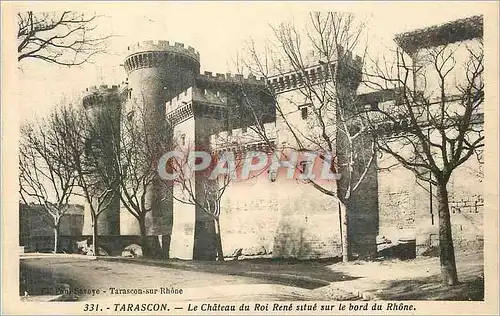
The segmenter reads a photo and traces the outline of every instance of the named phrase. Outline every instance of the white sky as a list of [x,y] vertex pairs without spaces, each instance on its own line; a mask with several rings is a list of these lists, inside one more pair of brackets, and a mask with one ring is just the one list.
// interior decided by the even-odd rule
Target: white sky
[[165,40],[181,42],[194,47],[201,53],[201,72],[208,71],[224,73],[235,72],[234,62],[237,52],[241,51],[246,40],[252,38],[258,43],[271,36],[269,25],[293,19],[298,26],[304,23],[309,10],[325,10],[358,12],[368,20],[370,52],[376,53],[393,44],[392,40],[395,34],[472,15],[483,13],[486,7],[478,4],[456,2],[426,3],[386,3],[382,2],[370,3],[342,3],[338,2],[304,3],[293,2],[289,3],[262,2],[256,3],[211,3],[207,2],[167,3],[146,2],[140,3],[121,2],[103,4],[95,2],[84,6],[80,3],[50,4],[25,4],[26,9],[51,11],[67,9],[78,10],[85,9],[103,15],[98,31],[104,34],[113,34],[117,36],[111,42],[109,54],[94,58],[96,63],[71,68],[48,64],[35,60],[23,60],[18,79],[18,112],[21,120],[45,113],[51,107],[60,103],[63,97],[72,98],[89,86],[103,84],[118,84],[126,78],[125,72],[121,66],[127,46],[132,43],[145,40]]

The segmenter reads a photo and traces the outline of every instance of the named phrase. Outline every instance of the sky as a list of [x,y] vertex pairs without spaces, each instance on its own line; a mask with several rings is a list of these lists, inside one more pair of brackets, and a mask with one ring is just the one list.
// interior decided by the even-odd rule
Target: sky
[[234,61],[248,40],[252,38],[257,44],[272,36],[270,25],[292,20],[299,27],[307,22],[308,11],[315,10],[356,12],[367,23],[369,52],[375,54],[394,44],[392,40],[395,34],[481,13],[485,8],[479,4],[475,5],[459,2],[390,3],[380,2],[343,3],[339,2],[291,2],[287,3],[265,2],[246,3],[242,2],[151,2],[135,3],[131,2],[109,3],[100,3],[94,2],[89,4],[76,3],[54,4],[49,5],[40,3],[20,5],[19,10],[49,11],[66,9],[77,10],[102,15],[97,31],[102,34],[113,34],[107,54],[94,58],[93,63],[71,68],[47,63],[37,60],[25,60],[18,66],[17,97],[19,118],[23,120],[42,115],[64,100],[77,98],[89,86],[104,84],[119,84],[127,78],[122,66],[128,44],[146,40],[166,40],[179,42],[195,47],[201,55],[201,72],[236,73]]

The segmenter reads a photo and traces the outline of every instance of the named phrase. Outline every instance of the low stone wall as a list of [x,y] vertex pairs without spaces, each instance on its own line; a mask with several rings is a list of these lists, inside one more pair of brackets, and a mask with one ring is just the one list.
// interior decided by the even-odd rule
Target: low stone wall
[[[99,236],[98,241],[98,245],[104,249],[110,256],[120,256],[125,248],[126,247],[132,244],[136,244],[142,246],[142,241],[140,236],[132,235],[121,235],[119,236]],[[170,236],[164,235],[159,236],[153,235],[151,236],[147,236],[146,242],[148,243],[148,248],[150,251],[150,256],[155,257],[168,258],[168,250],[170,243]],[[82,236],[82,240],[87,239],[88,245],[92,244],[92,236]]]
[[[106,251],[107,254],[111,256],[119,256],[123,253],[124,248],[132,244],[136,244],[142,246],[142,241],[140,236],[132,235],[127,235],[109,236],[99,236],[98,241],[99,247]],[[22,244],[24,247],[24,252],[52,252],[54,245],[54,238],[50,236],[32,236],[29,240],[25,240]],[[146,241],[153,257],[168,257],[168,251],[170,243],[170,236],[166,235],[159,236],[153,235],[155,236],[147,236]],[[92,236],[85,235],[83,236],[60,236],[60,251],[67,253],[78,253],[79,251],[77,243],[86,240],[88,245],[92,245]]]

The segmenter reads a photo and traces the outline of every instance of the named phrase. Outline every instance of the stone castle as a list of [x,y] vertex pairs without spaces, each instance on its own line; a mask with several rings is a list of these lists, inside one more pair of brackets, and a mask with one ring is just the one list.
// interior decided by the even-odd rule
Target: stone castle
[[[356,69],[345,86],[355,92],[360,84],[362,59],[347,52],[344,59],[331,66],[315,61],[301,74],[291,72],[277,75],[266,80],[248,76],[226,74],[200,73],[200,54],[192,47],[166,41],[147,41],[130,46],[124,63],[127,79],[123,86],[101,86],[87,89],[82,104],[91,111],[108,106],[126,108],[132,104],[142,107],[148,120],[147,127],[153,135],[158,126],[168,125],[172,132],[168,135],[158,135],[158,142],[172,142],[172,135],[182,138],[182,145],[192,145],[217,151],[232,150],[259,150],[267,146],[251,127],[256,122],[245,110],[244,102],[251,100],[271,142],[279,147],[291,142],[289,132],[283,120],[277,115],[274,100],[262,92],[271,89],[277,96],[281,107],[287,110],[287,120],[307,130],[309,100],[304,100],[299,92],[302,74],[312,82],[328,80],[333,76],[342,76],[345,69]],[[224,194],[220,218],[223,252],[229,255],[239,248],[247,255],[265,254],[275,257],[290,257],[302,259],[334,257],[341,255],[342,225],[339,218],[339,201],[318,191],[313,186],[296,181],[281,178],[271,181],[267,173],[248,181],[231,183]],[[414,238],[420,248],[432,246],[437,242],[437,217],[432,189],[416,182],[414,174],[401,167],[380,170],[386,160],[380,153],[354,198],[348,229],[354,253],[361,257],[371,256],[377,251],[377,235],[396,242],[401,238]],[[197,207],[168,199],[160,199],[162,187],[159,183],[153,183],[148,196],[152,210],[147,215],[147,236],[157,236],[158,245],[170,258],[191,259],[215,259],[215,246],[212,237],[215,229],[213,220]],[[450,183],[453,234],[458,243],[476,242],[482,240],[482,219],[483,209],[481,164],[471,159],[456,171]],[[117,198],[98,220],[98,233],[108,239],[139,234],[139,224],[121,205]],[[379,93],[369,93],[358,96],[362,106],[394,101]],[[419,31],[405,36],[418,36],[424,31],[443,42],[442,26]],[[462,37],[450,37],[446,43],[476,40],[480,35],[467,33]],[[89,220],[84,227],[84,234],[91,234]],[[421,49],[414,41],[414,50]]]

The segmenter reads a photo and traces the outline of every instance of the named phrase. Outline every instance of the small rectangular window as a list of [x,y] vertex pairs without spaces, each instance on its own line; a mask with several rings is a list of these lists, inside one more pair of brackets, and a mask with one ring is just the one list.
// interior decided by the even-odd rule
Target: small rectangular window
[[308,107],[306,106],[302,107],[301,108],[301,117],[303,120],[307,119],[308,115]]
[[301,161],[299,164],[299,169],[300,173],[304,174],[308,174],[309,172],[308,167],[309,169],[310,162],[308,161]]

